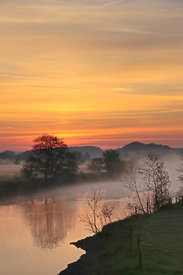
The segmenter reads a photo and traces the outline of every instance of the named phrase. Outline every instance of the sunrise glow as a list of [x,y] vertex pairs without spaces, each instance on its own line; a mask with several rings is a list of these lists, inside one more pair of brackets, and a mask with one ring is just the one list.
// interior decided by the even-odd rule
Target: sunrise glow
[[26,150],[30,148],[35,137],[45,133],[55,135],[63,139],[70,146],[94,145],[104,148],[117,148],[136,140],[146,143],[154,142],[177,147],[183,147],[183,58],[182,17],[183,7],[181,1],[149,0],[126,0],[122,1],[96,0],[77,0],[73,1],[41,0],[1,0],[0,5],[0,103],[1,107],[0,122],[0,151],[11,149],[17,151]]

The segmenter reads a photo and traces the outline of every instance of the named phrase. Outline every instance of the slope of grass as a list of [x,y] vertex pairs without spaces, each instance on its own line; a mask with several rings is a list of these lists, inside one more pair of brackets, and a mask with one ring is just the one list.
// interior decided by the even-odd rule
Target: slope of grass
[[111,274],[115,275],[152,274],[156,275],[163,274],[183,274],[183,207],[179,204],[173,204],[165,207],[158,212],[147,216],[143,215],[134,216],[125,220],[116,222],[108,225],[104,227],[102,233],[101,232],[102,247],[95,255],[96,263],[96,270],[94,274]]

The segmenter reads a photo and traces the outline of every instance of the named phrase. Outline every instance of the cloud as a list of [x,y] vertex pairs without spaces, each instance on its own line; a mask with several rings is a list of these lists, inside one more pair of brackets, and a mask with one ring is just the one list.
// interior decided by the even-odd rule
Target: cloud
[[119,4],[123,2],[125,0],[118,0],[116,1],[110,1],[106,3],[104,3],[100,5],[100,1],[99,3],[99,7],[97,7],[102,9],[108,7],[114,6]]
[[[182,1],[148,0],[109,1],[105,0],[66,0],[59,1],[53,0],[9,0],[1,1],[0,16],[0,60],[1,66],[0,70],[1,106],[3,129],[3,135],[10,135],[13,126],[12,135],[22,133],[26,130],[27,136],[32,133],[36,135],[48,130],[53,133],[59,133],[63,130],[64,135],[69,138],[73,135],[72,142],[79,142],[78,134],[85,143],[84,139],[99,139],[100,134],[106,143],[105,134],[109,140],[124,138],[132,139],[136,132],[138,137],[150,138],[149,130],[151,134],[156,130],[163,136],[161,128],[165,130],[167,138],[177,135],[181,137],[177,129],[182,127],[182,91],[183,87],[182,72],[183,57],[182,16],[183,8]],[[96,136],[92,133],[97,130]],[[9,127],[7,131],[5,124]]]

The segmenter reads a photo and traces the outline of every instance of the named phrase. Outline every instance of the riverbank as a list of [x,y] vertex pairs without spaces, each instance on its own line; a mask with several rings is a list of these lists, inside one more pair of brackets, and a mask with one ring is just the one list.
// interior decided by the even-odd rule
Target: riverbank
[[106,225],[103,229],[101,233],[77,242],[73,244],[77,247],[84,249],[86,252],[76,263],[69,264],[67,269],[59,273],[59,275],[105,275],[121,275],[119,274],[128,275],[143,274],[154,275],[167,274],[165,275],[179,274],[183,274],[183,263],[182,259],[183,251],[183,206],[181,201],[180,203],[172,204],[162,208],[159,212],[148,215],[140,215],[134,216]]

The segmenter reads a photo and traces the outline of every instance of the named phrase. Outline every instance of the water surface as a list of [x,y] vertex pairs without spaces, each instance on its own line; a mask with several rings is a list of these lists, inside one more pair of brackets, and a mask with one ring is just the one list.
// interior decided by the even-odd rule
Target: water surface
[[[0,206],[0,257],[1,261],[0,268],[0,274],[13,275],[18,275],[23,274],[30,275],[34,274],[45,275],[57,274],[62,270],[66,268],[68,263],[75,261],[85,252],[69,243],[86,237],[93,234],[86,230],[86,224],[81,222],[80,217],[90,210],[86,200],[86,193],[91,193],[91,185],[86,184],[84,185],[73,186],[56,189],[51,191],[37,194],[31,197],[23,198],[18,198],[13,201],[5,202]],[[124,210],[124,201],[121,197],[121,187],[119,182],[111,183],[107,183],[93,184],[92,187],[102,191],[104,194],[103,200],[99,204],[106,202],[110,205],[115,207],[113,216],[113,220],[124,217],[126,214]]]

